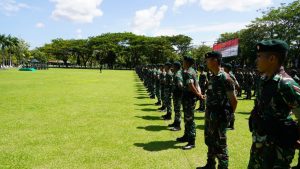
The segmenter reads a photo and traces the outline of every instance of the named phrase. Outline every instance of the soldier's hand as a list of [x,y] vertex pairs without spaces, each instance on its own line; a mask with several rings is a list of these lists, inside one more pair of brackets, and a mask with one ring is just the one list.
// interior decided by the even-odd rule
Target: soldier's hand
[[200,93],[199,97],[201,100],[205,100],[206,96],[201,94]]
[[295,149],[300,149],[300,140],[297,140],[296,144],[295,145]]

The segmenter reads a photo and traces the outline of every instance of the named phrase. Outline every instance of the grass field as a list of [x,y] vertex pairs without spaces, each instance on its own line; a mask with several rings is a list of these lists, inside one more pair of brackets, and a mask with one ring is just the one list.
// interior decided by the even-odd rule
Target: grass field
[[[156,111],[154,104],[157,100],[150,100],[143,86],[133,71],[105,71],[101,74],[96,70],[81,70],[52,69],[44,71],[28,72],[20,72],[16,70],[10,70],[0,71],[0,169],[30,168],[39,169],[45,168],[62,169],[86,168],[105,169],[109,168],[132,169],[155,169],[159,168],[166,169],[191,169],[205,164],[207,148],[204,143],[204,122],[203,113],[196,113],[197,135],[196,148],[189,151],[184,151],[180,149],[184,144],[175,142],[176,137],[182,136],[183,132],[170,132],[166,126],[172,121],[164,121],[159,118],[163,113]],[[231,169],[242,169],[247,167],[251,142],[251,136],[248,130],[248,122],[249,112],[253,105],[253,101],[239,100],[236,116],[236,130],[228,131],[228,143]]]

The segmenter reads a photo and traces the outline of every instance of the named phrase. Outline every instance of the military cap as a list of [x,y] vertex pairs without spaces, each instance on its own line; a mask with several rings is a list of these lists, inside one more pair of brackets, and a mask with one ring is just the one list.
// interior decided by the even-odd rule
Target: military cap
[[167,62],[166,61],[165,66],[169,66],[169,67],[173,65],[169,62]]
[[194,58],[188,55],[189,56],[184,56],[183,60],[188,62],[194,64],[195,61]]
[[288,44],[284,41],[277,39],[271,39],[269,40],[264,40],[256,44],[256,48],[257,52],[280,52],[284,53],[288,51],[289,49],[289,48]]
[[220,52],[216,51],[214,51],[206,53],[205,58],[205,59],[214,57],[215,58],[222,58],[222,54]]
[[181,67],[181,63],[177,61],[173,63],[173,66],[179,68]]

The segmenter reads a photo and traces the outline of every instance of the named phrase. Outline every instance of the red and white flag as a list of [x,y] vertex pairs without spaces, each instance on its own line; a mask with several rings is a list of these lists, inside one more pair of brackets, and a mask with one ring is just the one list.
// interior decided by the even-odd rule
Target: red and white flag
[[226,57],[237,56],[238,54],[239,39],[234,39],[226,42],[213,45],[213,49],[214,51],[218,51],[222,53],[222,57]]

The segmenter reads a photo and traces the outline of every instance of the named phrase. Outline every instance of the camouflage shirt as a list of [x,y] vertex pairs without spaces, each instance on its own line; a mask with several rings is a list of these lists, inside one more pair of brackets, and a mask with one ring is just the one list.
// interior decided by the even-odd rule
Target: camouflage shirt
[[170,69],[166,74],[165,81],[165,87],[168,88],[172,88],[173,82],[173,74]]
[[227,96],[227,92],[229,92],[234,91],[235,87],[234,88],[234,83],[229,74],[221,70],[217,75],[213,75],[210,79],[208,83],[207,95],[207,99],[206,104],[208,109],[216,109],[220,107],[222,107],[226,105],[231,105]]
[[194,83],[195,86],[199,91],[200,89],[197,77],[197,73],[191,66],[188,70],[184,70],[182,74],[183,78],[183,88],[185,92],[191,92],[189,88],[189,84],[192,83]]
[[299,107],[300,103],[300,88],[298,84],[284,71],[283,67],[281,67],[278,73],[273,76],[273,77],[268,80],[266,76],[262,76],[259,82],[257,92],[257,97],[255,101],[255,107],[261,107],[261,114],[263,119],[277,119],[281,121],[287,121],[291,120],[291,113],[292,109]]
[[174,73],[173,78],[173,91],[176,92],[181,92],[183,87],[183,83],[182,70],[178,70],[178,71]]

